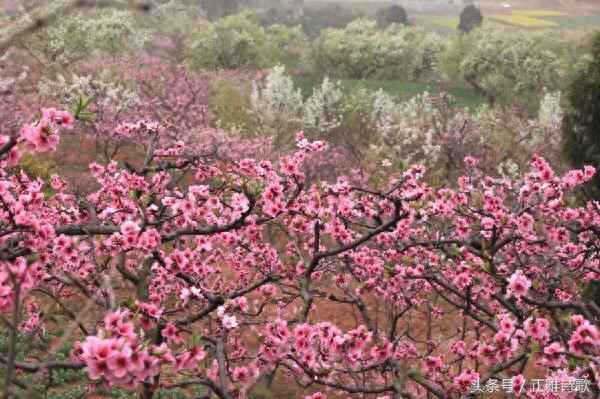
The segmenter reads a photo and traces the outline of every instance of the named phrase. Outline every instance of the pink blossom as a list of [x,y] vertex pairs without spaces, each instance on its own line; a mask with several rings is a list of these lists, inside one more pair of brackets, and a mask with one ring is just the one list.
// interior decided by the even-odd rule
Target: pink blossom
[[437,356],[429,356],[423,361],[422,366],[423,372],[426,374],[430,374],[438,372],[442,370],[444,365],[444,363],[441,357]]
[[304,399],[327,399],[327,396],[320,392],[318,392],[311,395],[305,396]]
[[59,142],[59,136],[55,133],[50,125],[46,122],[41,122],[36,125],[24,125],[19,136],[27,143],[30,150],[37,152],[47,152],[55,149]]
[[120,351],[115,351],[108,357],[107,361],[108,369],[112,372],[114,376],[118,378],[122,378],[128,373],[129,363],[131,355],[131,349],[126,346]]
[[141,229],[140,229],[139,225],[132,221],[125,221],[121,226],[121,233],[125,236],[137,236]]
[[523,274],[521,270],[517,270],[516,272],[512,274],[508,281],[509,283],[507,289],[507,297],[513,296],[519,298],[525,295],[528,291],[531,286],[531,281]]
[[166,338],[168,342],[172,342],[178,344],[179,344],[183,343],[183,339],[179,334],[177,328],[174,324],[170,323],[168,323],[161,331],[162,336]]
[[550,336],[549,330],[550,324],[548,320],[543,318],[536,318],[534,321],[531,317],[524,322],[524,324],[526,333],[541,343],[545,343],[549,340]]
[[246,367],[236,367],[233,371],[233,377],[235,381],[243,382],[247,382],[247,380],[251,377],[250,370]]
[[569,350],[577,355],[592,354],[597,354],[597,351],[600,346],[600,333],[596,327],[586,320],[582,320],[579,324],[569,340]]
[[469,369],[467,369],[460,374],[454,378],[454,386],[459,392],[464,393],[468,391],[474,382],[478,380],[480,377],[479,373]]
[[46,108],[41,110],[43,115],[42,120],[47,122],[52,123],[69,130],[73,128],[74,124],[74,118],[69,112],[63,111],[58,110],[54,108]]

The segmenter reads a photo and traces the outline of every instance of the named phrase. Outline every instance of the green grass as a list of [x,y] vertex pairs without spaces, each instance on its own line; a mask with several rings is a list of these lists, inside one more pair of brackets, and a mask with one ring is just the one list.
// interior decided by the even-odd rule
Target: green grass
[[560,29],[600,29],[600,15],[576,16],[565,15],[563,16],[549,16],[542,18],[544,19],[556,23]]
[[[382,88],[385,92],[403,99],[408,99],[426,91],[433,94],[437,93],[441,90],[430,84],[399,81],[369,80],[341,80],[341,85],[344,90],[348,92],[362,88],[372,91],[376,91]],[[484,103],[485,99],[476,93],[471,89],[464,87],[449,88],[448,92],[455,98],[457,105],[473,109]],[[295,78],[295,83],[300,89],[305,98],[311,95],[314,86],[321,82],[305,78]]]

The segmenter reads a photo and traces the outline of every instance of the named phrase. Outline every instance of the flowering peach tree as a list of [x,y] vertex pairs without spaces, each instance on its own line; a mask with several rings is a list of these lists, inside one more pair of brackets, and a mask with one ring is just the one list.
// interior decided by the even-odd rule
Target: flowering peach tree
[[[485,176],[474,157],[464,158],[466,172],[452,189],[430,187],[423,179],[425,168],[417,165],[397,173],[383,166],[378,184],[358,184],[344,175],[331,182],[307,182],[305,164],[328,147],[324,142],[311,142],[298,133],[295,151],[274,162],[247,158],[237,160],[214,158],[200,148],[183,146],[164,138],[171,130],[160,121],[142,120],[120,125],[114,134],[126,136],[146,148],[141,158],[90,164],[89,171],[98,184],[87,196],[75,196],[60,176],[53,176],[47,187],[19,170],[19,159],[22,153],[55,151],[62,133],[79,124],[70,113],[47,107],[36,121],[2,137],[0,152],[0,316],[8,338],[8,351],[0,354],[5,398],[23,394],[22,376],[64,369],[84,369],[90,390],[100,386],[120,387],[144,398],[152,398],[158,390],[201,386],[218,399],[247,398],[256,386],[277,378],[296,385],[299,398],[466,398],[484,395],[476,389],[501,378],[517,396],[533,398],[583,398],[597,394],[600,360],[600,309],[595,299],[584,293],[585,284],[599,280],[600,215],[597,202],[577,203],[576,190],[595,175],[592,167],[557,175],[545,160],[534,155],[530,171],[516,178]],[[17,350],[19,336],[59,327],[44,318],[42,310],[50,301],[63,309],[63,338],[75,341],[69,360],[59,360],[50,354],[20,356]],[[571,386],[584,379],[586,390],[557,392],[538,390],[527,382],[533,375]]]

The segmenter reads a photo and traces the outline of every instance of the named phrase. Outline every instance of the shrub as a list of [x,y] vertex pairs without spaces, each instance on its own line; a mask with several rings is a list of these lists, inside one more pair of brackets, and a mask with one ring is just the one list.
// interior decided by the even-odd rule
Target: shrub
[[224,79],[215,82],[212,87],[209,103],[211,112],[214,116],[216,126],[230,132],[237,132],[245,136],[253,134],[257,131],[257,125],[251,110],[251,87],[249,83]]

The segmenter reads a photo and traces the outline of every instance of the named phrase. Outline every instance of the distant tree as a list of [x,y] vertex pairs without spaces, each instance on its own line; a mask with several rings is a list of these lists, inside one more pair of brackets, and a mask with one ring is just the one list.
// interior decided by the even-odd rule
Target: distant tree
[[571,44],[560,35],[551,33],[536,34],[495,26],[483,26],[467,35],[458,35],[447,47],[445,54],[441,55],[437,64],[449,80],[462,79],[477,92],[488,100],[490,106],[499,103],[524,105],[539,104],[540,97],[544,94],[544,88],[551,91],[561,90],[572,72],[572,66],[577,58],[570,50]]
[[326,75],[338,79],[365,79],[369,78],[380,79],[416,80],[433,78],[437,72],[433,66],[437,64],[437,56],[443,51],[444,41],[440,36],[432,32],[428,32],[419,27],[398,26],[394,29],[380,29],[374,20],[359,19],[352,22],[342,29],[328,29],[322,32],[316,43],[314,52],[316,67]]
[[399,24],[407,24],[407,14],[405,10],[402,6],[398,5],[394,5],[380,9],[377,13],[376,16],[377,21],[380,26],[385,27],[389,25],[394,23]]
[[458,27],[459,30],[465,33],[469,32],[482,24],[483,18],[480,8],[473,4],[468,4],[463,10],[460,15],[460,21]]
[[[600,32],[597,32],[592,40],[590,56],[578,72],[566,93],[570,107],[566,112],[563,121],[563,152],[573,165],[579,165],[588,164],[597,167],[600,163]],[[592,193],[596,198],[600,198],[600,178],[594,177]]]

